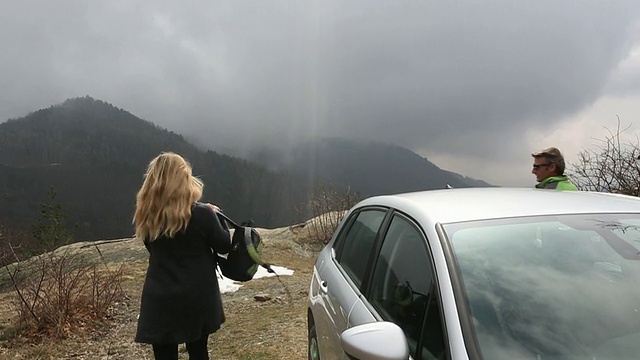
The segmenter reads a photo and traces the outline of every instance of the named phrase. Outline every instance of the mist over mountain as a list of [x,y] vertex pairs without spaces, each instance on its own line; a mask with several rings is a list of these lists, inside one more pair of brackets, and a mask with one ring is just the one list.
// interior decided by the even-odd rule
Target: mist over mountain
[[287,149],[261,147],[244,154],[248,159],[274,170],[291,172],[308,179],[319,178],[332,184],[351,187],[365,196],[444,188],[448,185],[454,187],[474,187],[493,186],[485,182],[442,169],[425,158],[401,146],[376,141],[333,138],[323,138],[300,143]]
[[305,218],[304,208],[309,185],[297,178],[281,172],[275,172],[250,162],[211,151],[203,151],[186,141],[182,136],[157,126],[113,105],[87,97],[70,100],[0,124],[0,222],[11,228],[26,230],[37,221],[40,212],[39,203],[51,203],[47,193],[52,187],[57,194],[54,202],[59,202],[68,213],[70,222],[78,224],[77,237],[83,240],[130,236],[133,232],[131,221],[135,205],[135,195],[141,184],[148,162],[162,151],[172,151],[181,154],[191,162],[195,175],[200,177],[205,184],[203,200],[218,204],[228,215],[240,221],[251,219],[261,226],[282,226]]
[[[262,228],[284,226],[307,219],[310,215],[306,207],[317,183],[322,182],[340,187],[347,186],[364,196],[440,188],[446,187],[491,186],[485,182],[444,170],[422,157],[403,147],[372,141],[329,138],[306,141],[284,151],[279,145],[251,149],[248,144],[239,144],[243,149],[227,151],[233,156],[195,146],[181,135],[155,125],[111,104],[87,96],[72,99],[0,124],[0,225],[24,231],[37,222],[41,203],[60,203],[68,215],[70,226],[77,225],[76,238],[86,240],[131,236],[133,229],[131,220],[135,206],[135,195],[141,184],[148,162],[163,150],[180,153],[192,163],[194,172],[205,184],[203,200],[218,204],[228,215],[240,221],[251,219]],[[57,193],[54,201],[47,196],[51,188]]]

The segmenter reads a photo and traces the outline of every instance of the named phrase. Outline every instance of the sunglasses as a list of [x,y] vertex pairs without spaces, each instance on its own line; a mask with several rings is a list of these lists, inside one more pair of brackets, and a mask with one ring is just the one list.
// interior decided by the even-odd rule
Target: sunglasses
[[553,163],[546,163],[542,164],[533,164],[533,169],[538,169],[543,166],[548,166],[552,164]]

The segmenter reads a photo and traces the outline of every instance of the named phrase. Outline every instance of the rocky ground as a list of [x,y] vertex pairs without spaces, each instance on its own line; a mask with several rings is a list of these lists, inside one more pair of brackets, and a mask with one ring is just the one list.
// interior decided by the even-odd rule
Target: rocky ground
[[[238,292],[222,295],[228,321],[223,328],[211,336],[209,342],[210,355],[212,359],[260,360],[265,359],[305,359],[307,338],[306,315],[306,299],[312,267],[319,247],[308,240],[307,232],[301,225],[277,229],[259,229],[264,242],[263,258],[268,262],[294,270],[293,276],[272,277],[256,279],[244,284]],[[10,335],[14,328],[16,313],[12,303],[13,292],[7,285],[6,269],[2,269],[0,280],[0,330],[3,334],[0,341],[0,359],[153,359],[151,346],[133,343],[143,280],[147,264],[147,254],[142,244],[131,239],[72,244],[70,247],[95,261],[104,261],[111,267],[122,267],[124,274],[123,288],[127,296],[113,307],[111,321],[98,329],[83,331],[59,341],[48,340],[38,343]],[[187,359],[186,350],[181,346],[180,359]],[[265,295],[266,301],[255,300],[257,295]]]

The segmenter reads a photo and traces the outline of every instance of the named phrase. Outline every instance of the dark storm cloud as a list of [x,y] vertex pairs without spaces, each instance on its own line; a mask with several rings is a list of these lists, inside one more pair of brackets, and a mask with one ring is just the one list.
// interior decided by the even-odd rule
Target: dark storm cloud
[[367,122],[373,136],[376,130],[383,129],[389,138],[415,147],[430,140],[439,146],[446,146],[457,133],[490,129],[508,132],[516,123],[534,121],[540,125],[551,124],[563,115],[578,110],[599,96],[608,76],[629,49],[627,28],[632,19],[627,8],[600,4],[580,8],[559,4],[538,8],[539,3],[522,6],[497,4],[493,6],[479,5],[456,9],[433,9],[396,14],[390,11],[368,21],[353,21],[358,30],[344,33],[334,42],[340,48],[326,53],[339,58],[333,91],[332,111],[329,120],[338,122],[350,117],[348,132],[362,131],[357,125]]
[[[372,138],[427,151],[498,156],[495,143],[517,146],[526,128],[552,126],[560,118],[584,108],[601,96],[613,70],[625,59],[637,38],[638,6],[630,1],[537,1],[433,2],[411,1],[318,1],[132,2],[31,1],[6,3],[0,17],[0,80],[3,88],[0,98],[0,119],[22,116],[31,111],[77,96],[91,95],[214,147],[226,147],[246,137],[281,144],[306,136],[329,135]],[[622,75],[620,83],[637,92],[637,85]]]

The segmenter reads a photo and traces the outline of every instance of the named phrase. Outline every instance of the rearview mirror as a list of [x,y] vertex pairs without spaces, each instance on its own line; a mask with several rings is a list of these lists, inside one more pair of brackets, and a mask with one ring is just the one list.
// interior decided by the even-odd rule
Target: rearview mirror
[[395,324],[390,322],[374,322],[356,326],[343,331],[341,335],[341,345],[344,351],[352,358],[358,360],[407,360],[409,356],[407,342],[404,334],[401,328]]

